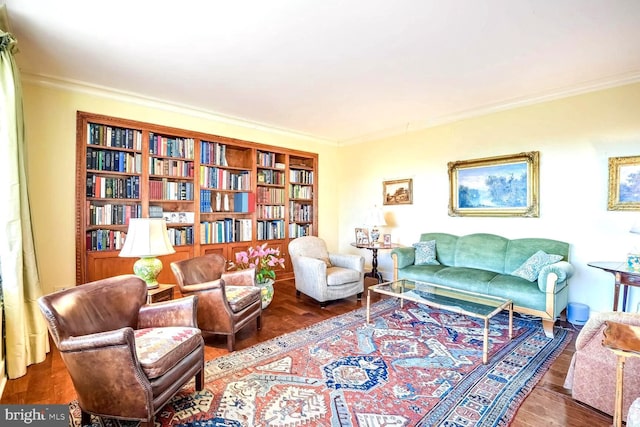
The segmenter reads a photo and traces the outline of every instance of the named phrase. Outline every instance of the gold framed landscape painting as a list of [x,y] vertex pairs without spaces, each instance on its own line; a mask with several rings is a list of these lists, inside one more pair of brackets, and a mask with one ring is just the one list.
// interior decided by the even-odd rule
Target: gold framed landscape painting
[[383,181],[383,205],[389,205],[412,204],[412,178],[404,179]]
[[608,203],[608,210],[640,210],[640,156],[631,156],[627,157],[615,157],[609,158],[609,180]]
[[449,216],[521,217],[539,217],[539,201],[538,197],[539,179],[539,151],[534,151],[508,155],[452,162],[448,163],[450,187]]

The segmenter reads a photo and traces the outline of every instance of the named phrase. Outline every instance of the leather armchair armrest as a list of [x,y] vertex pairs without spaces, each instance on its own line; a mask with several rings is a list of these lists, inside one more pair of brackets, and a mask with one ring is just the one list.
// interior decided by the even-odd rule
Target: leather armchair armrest
[[256,275],[255,268],[251,268],[249,269],[239,270],[233,271],[229,271],[222,274],[221,278],[224,282],[226,286],[256,286]]
[[355,270],[364,273],[364,257],[360,255],[350,254],[345,254],[329,253],[329,258],[332,265],[339,267]]
[[415,260],[415,248],[411,247],[401,247],[392,249],[391,254],[394,260],[395,268],[403,268],[414,264]]
[[575,270],[571,264],[565,261],[561,261],[556,263],[545,266],[542,268],[538,276],[538,286],[541,292],[554,292],[556,283],[562,283],[571,277]]
[[141,307],[138,320],[138,328],[166,327],[171,326],[180,326],[197,328],[197,295],[190,295],[178,299],[147,305]]
[[59,346],[60,352],[69,352],[94,351],[107,349],[111,347],[128,345],[135,354],[135,341],[133,328],[126,327],[115,330],[86,335],[70,337],[60,341]]
[[206,290],[221,288],[222,287],[221,279],[190,285],[182,285],[182,294],[189,294],[194,292],[198,292]]

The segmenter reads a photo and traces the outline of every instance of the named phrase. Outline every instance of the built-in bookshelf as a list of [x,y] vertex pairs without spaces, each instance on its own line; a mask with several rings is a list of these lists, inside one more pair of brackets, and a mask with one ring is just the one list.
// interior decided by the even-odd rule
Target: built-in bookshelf
[[267,241],[269,246],[278,248],[287,261],[285,271],[278,274],[279,279],[291,276],[292,270],[286,251],[290,239],[305,235],[317,235],[317,154],[271,146],[242,140],[90,113],[77,112],[76,252],[78,284],[120,274],[131,273],[134,259],[117,257],[126,236],[129,220],[138,217],[164,217],[167,222],[169,237],[177,253],[162,257],[165,268],[158,279],[165,284],[175,282],[167,263],[207,253],[218,253],[231,260],[239,252]]

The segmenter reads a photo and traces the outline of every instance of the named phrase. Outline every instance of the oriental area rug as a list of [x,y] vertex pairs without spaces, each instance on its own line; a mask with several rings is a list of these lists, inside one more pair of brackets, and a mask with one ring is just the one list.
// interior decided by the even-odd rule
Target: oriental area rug
[[[505,426],[511,422],[519,406],[570,340],[571,332],[556,329],[555,339],[546,338],[539,320],[530,320],[514,316],[513,339],[508,340],[508,316],[504,312],[490,320],[489,364],[482,364],[483,320],[405,302],[403,309],[394,298],[372,304],[370,325],[365,324],[366,313],[364,308],[329,319],[309,327],[207,362],[205,390],[195,393],[193,381],[156,415],[155,426],[229,426],[368,426]],[[133,426],[137,423],[91,418],[95,426]],[[79,426],[80,411],[75,401],[70,404],[73,425]]]

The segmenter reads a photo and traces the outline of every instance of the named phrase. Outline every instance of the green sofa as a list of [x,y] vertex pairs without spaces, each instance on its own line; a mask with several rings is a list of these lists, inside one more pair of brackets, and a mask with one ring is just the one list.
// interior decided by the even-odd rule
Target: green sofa
[[[480,233],[460,236],[444,233],[425,233],[420,235],[420,242],[435,241],[436,260],[439,265],[415,265],[415,247],[402,247],[393,249],[391,253],[394,264],[394,280],[405,279],[420,281],[511,299],[516,312],[541,317],[546,335],[552,337],[555,320],[568,305],[568,280],[574,272],[572,265],[568,262],[569,244],[561,241],[539,238],[524,238],[511,240],[497,235]],[[542,267],[533,282],[511,274],[539,250],[563,257],[560,261]]]

